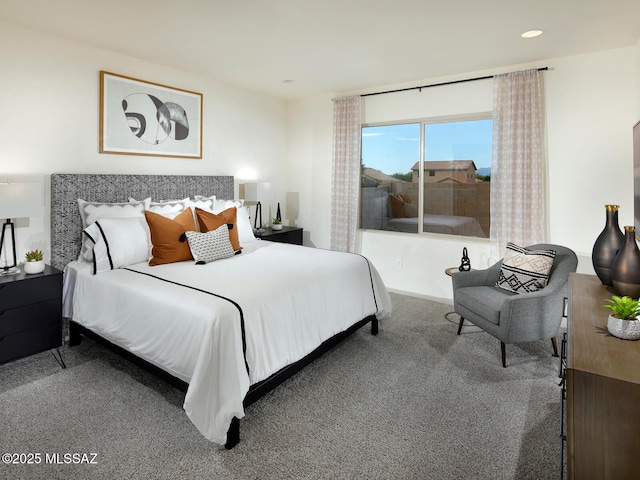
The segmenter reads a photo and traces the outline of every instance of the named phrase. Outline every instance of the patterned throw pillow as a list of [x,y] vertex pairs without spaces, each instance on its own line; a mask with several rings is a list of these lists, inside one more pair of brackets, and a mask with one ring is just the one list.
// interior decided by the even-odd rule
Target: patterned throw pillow
[[209,263],[218,260],[234,256],[235,252],[229,238],[229,232],[227,224],[226,223],[214,230],[204,233],[192,231],[187,231],[186,235],[189,247],[193,256],[197,264]]
[[525,293],[534,292],[543,289],[548,283],[550,271],[552,267],[556,253],[555,250],[529,250],[509,242],[506,248],[506,253],[502,265],[499,278],[496,286],[515,293]]

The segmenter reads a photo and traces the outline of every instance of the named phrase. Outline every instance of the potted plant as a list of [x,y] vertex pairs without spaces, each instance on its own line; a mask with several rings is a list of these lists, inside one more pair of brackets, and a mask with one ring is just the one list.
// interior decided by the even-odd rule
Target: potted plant
[[26,260],[24,267],[25,273],[30,274],[35,274],[40,273],[44,271],[45,265],[43,258],[43,252],[39,250],[32,250],[27,252],[25,256]]
[[277,218],[273,218],[272,223],[272,230],[281,230],[282,228],[282,221],[281,219],[276,217]]
[[640,339],[640,320],[637,319],[640,314],[639,301],[633,299],[627,296],[619,296],[613,295],[603,307],[613,313],[609,314],[607,327],[609,332],[616,337],[625,339],[634,340]]

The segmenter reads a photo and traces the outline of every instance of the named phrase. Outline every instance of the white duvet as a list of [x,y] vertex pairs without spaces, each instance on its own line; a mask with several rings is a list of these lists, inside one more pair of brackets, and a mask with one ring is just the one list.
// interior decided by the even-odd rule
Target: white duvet
[[265,379],[285,366],[306,356],[324,341],[371,314],[384,319],[391,311],[390,298],[375,268],[363,256],[265,241],[255,241],[245,245],[242,255],[204,265],[196,265],[191,261],[151,267],[145,263],[92,275],[90,264],[73,262],[65,268],[64,311],[66,316],[190,384],[183,404],[188,417],[207,439],[224,445],[232,417],[244,417],[243,400],[251,385]]

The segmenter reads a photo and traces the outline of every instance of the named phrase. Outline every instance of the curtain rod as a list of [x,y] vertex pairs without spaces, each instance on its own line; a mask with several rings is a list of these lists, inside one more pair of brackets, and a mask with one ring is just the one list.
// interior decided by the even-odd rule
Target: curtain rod
[[[427,88],[468,82],[480,80],[491,79],[497,75],[487,75],[489,76],[478,77],[466,79],[444,82],[440,83],[406,88],[386,91],[372,93],[362,94],[359,96],[362,97],[373,96],[378,95],[408,91],[413,90],[422,90],[423,88]],[[544,71],[548,70],[548,67],[541,67],[536,70],[540,71]]]

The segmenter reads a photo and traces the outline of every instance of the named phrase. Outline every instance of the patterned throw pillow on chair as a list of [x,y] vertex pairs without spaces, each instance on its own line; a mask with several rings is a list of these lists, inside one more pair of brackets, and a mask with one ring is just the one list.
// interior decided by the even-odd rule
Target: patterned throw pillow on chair
[[533,292],[543,289],[548,283],[550,271],[552,267],[556,253],[555,250],[529,250],[509,242],[506,248],[506,253],[502,265],[499,278],[496,286],[509,291],[519,294]]

